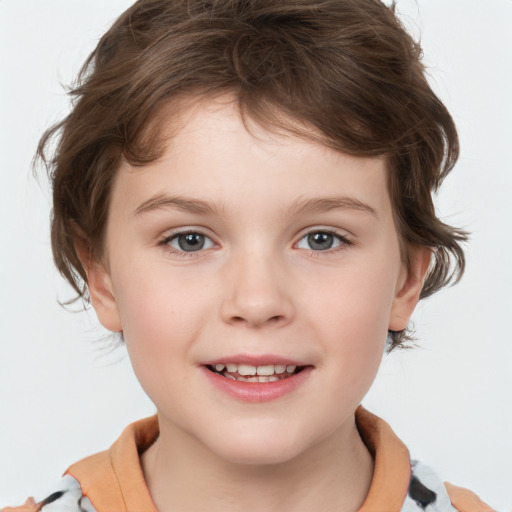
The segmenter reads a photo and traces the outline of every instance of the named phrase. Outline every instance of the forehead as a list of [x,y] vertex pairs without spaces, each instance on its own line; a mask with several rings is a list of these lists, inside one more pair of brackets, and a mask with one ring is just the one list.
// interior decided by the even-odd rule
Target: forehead
[[[160,108],[155,117],[159,131],[165,140],[165,150],[158,160],[142,168],[135,168],[126,163],[121,168],[121,174],[130,173],[135,169],[145,172],[165,168],[178,172],[182,163],[194,164],[190,174],[196,174],[202,170],[207,174],[221,169],[237,169],[241,172],[256,166],[251,164],[251,158],[257,158],[259,163],[266,161],[269,165],[295,162],[298,173],[302,167],[308,167],[311,173],[319,177],[321,167],[337,167],[341,173],[345,169],[361,170],[360,180],[366,174],[370,182],[371,169],[385,170],[386,160],[382,158],[354,157],[312,141],[287,133],[270,130],[247,117],[241,115],[235,99],[230,95],[192,101],[183,100]],[[308,130],[314,130],[285,117],[283,124],[304,133]],[[254,173],[255,180],[259,173]]]
[[128,206],[134,211],[144,202],[161,195],[193,196],[198,199],[212,200],[218,205],[236,210],[251,205],[261,208],[261,202],[266,200],[268,212],[298,202],[307,197],[347,197],[364,204],[372,204],[370,208],[377,212],[390,209],[387,187],[386,161],[382,158],[367,158],[350,156],[322,145],[288,133],[270,131],[250,119],[242,118],[236,103],[230,95],[182,104],[177,108],[163,107],[157,114],[158,126],[166,140],[165,150],[159,159],[143,167],[133,167],[126,162],[122,165],[116,178],[112,198],[112,207]]

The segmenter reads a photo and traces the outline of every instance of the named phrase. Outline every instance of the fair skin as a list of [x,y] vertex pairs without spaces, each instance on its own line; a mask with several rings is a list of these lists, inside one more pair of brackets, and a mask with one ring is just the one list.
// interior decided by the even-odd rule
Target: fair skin
[[[384,159],[355,158],[291,136],[271,134],[254,124],[248,133],[233,102],[209,98],[187,112],[160,159],[140,169],[123,163],[114,182],[107,228],[104,264],[82,258],[87,269],[91,298],[100,321],[110,330],[123,333],[135,373],[158,410],[160,437],[141,457],[142,468],[157,510],[217,511],[354,511],[362,504],[370,486],[374,464],[355,427],[354,412],[373,381],[382,358],[387,331],[404,329],[417,301],[429,259],[428,249],[412,249],[409,272],[402,264],[387,186]],[[227,377],[227,363],[270,367],[280,381],[247,383],[240,367]],[[299,368],[283,374],[278,368],[283,361]],[[214,364],[226,367],[216,374]]]

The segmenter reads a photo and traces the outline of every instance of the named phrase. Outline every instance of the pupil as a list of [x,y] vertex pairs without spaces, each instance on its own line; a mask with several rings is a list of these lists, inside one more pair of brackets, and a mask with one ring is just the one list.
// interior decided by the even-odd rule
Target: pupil
[[188,251],[197,251],[203,248],[205,242],[204,235],[196,233],[189,233],[189,234],[178,236],[178,243],[181,250]]
[[332,234],[321,232],[313,233],[308,236],[308,243],[311,248],[317,250],[326,250],[331,248],[333,244],[334,238]]

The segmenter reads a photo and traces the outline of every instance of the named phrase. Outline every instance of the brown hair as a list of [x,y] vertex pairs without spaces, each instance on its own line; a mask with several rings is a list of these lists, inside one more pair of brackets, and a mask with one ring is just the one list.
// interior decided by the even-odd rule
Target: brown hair
[[[233,92],[242,113],[269,129],[285,131],[353,155],[387,157],[389,172],[389,190],[405,262],[410,245],[432,247],[433,259],[420,297],[429,296],[453,280],[459,280],[464,270],[464,257],[460,243],[468,238],[464,231],[448,226],[436,217],[432,196],[455,163],[459,152],[457,133],[451,116],[426,82],[420,48],[400,24],[393,9],[376,0],[139,0],[113,24],[84,64],[72,93],[73,109],[65,119],[44,133],[37,152],[47,165],[53,185],[52,248],[57,267],[83,299],[88,300],[86,275],[75,248],[76,232],[83,233],[95,258],[101,258],[112,180],[123,159],[136,166],[158,159],[164,145],[154,114],[163,103],[184,96]],[[57,149],[49,160],[44,155],[52,138],[58,137]],[[403,331],[391,333],[395,347],[408,338]]]

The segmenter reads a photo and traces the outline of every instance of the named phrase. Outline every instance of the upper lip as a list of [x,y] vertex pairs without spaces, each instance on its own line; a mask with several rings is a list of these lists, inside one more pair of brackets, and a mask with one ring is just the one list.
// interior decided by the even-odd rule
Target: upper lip
[[255,366],[280,365],[307,366],[309,365],[307,363],[282,356],[269,354],[262,355],[238,354],[236,355],[231,355],[210,360],[204,363],[205,366],[214,366],[217,364],[241,364]]

